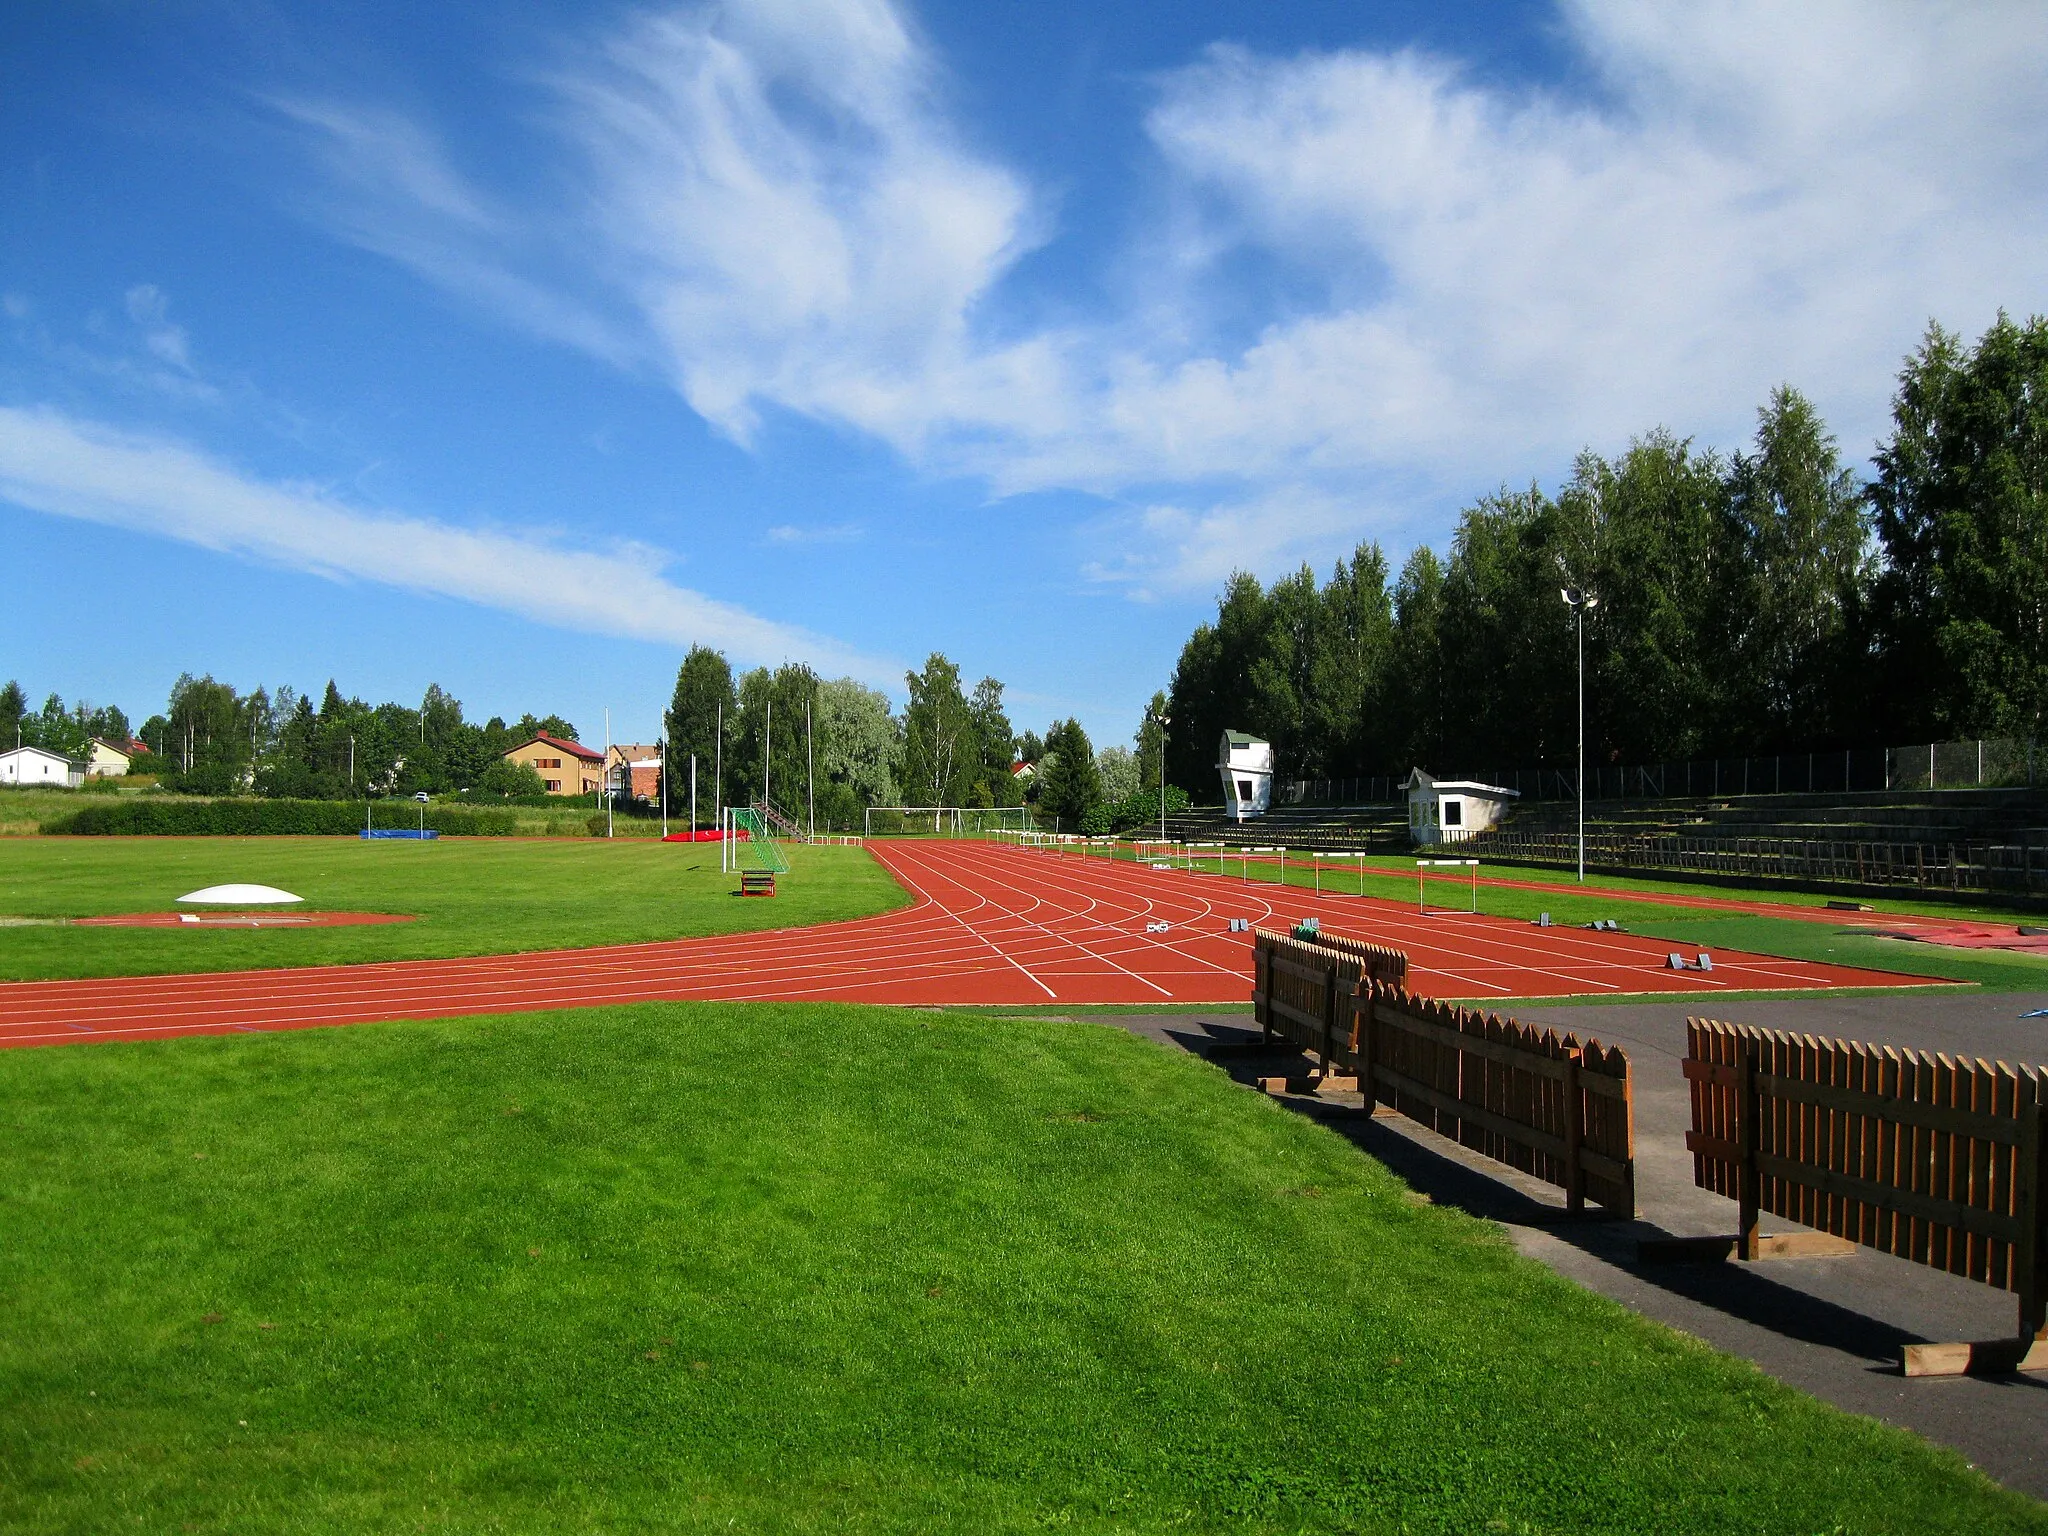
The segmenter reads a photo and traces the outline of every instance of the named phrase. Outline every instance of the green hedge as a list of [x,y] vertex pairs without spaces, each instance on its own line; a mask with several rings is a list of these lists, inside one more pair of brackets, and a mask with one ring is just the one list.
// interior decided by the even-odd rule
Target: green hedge
[[[365,827],[362,803],[302,800],[237,799],[170,801],[138,800],[88,806],[40,825],[45,835],[354,835]],[[510,810],[430,807],[425,811],[425,826],[444,835],[507,836],[516,833],[518,817]],[[380,828],[418,827],[419,813],[410,802],[398,801],[379,805],[373,823]]]

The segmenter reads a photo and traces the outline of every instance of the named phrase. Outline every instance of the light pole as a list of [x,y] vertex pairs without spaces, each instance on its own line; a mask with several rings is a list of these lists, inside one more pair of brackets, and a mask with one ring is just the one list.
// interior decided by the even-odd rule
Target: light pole
[[1166,839],[1166,784],[1164,770],[1164,751],[1166,743],[1166,728],[1171,722],[1170,716],[1154,712],[1152,718],[1159,728],[1160,812],[1160,836],[1163,843]]
[[1573,611],[1577,630],[1578,714],[1578,767],[1577,782],[1578,814],[1578,881],[1584,884],[1585,876],[1585,724],[1584,715],[1585,693],[1583,627],[1586,612],[1598,607],[1598,596],[1581,588],[1568,587],[1561,589],[1561,598]]

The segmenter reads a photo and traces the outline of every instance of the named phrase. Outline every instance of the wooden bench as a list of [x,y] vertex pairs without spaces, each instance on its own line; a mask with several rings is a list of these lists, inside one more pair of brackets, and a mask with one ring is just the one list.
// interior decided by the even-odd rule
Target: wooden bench
[[772,871],[762,870],[749,870],[741,872],[740,894],[744,896],[774,896],[776,892],[775,876]]

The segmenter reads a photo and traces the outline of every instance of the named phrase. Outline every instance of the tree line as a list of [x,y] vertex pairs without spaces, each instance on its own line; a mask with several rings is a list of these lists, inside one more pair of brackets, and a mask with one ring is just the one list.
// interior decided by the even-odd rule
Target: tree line
[[1183,648],[1170,687],[1169,779],[1213,800],[1216,744],[1224,729],[1244,729],[1273,741],[1279,777],[1341,777],[1571,765],[1576,756],[1577,618],[1561,588],[1598,597],[1583,619],[1588,760],[1631,763],[1881,745],[1984,735],[2038,736],[2048,707],[2048,321],[2000,318],[1972,345],[1934,324],[1900,371],[1889,434],[1876,448],[1868,481],[1849,468],[1813,405],[1789,386],[1772,393],[1748,448],[1725,456],[1658,428],[1613,458],[1583,451],[1555,496],[1534,487],[1485,495],[1461,513],[1446,556],[1418,547],[1394,575],[1379,544],[1363,543],[1322,582],[1308,566],[1267,586],[1239,572]]
[[[830,830],[857,830],[873,806],[993,808],[1030,805],[1041,819],[1098,832],[1141,821],[1156,809],[1158,784],[1157,726],[1148,719],[1133,749],[1113,745],[1097,752],[1076,719],[1056,720],[1044,735],[1015,729],[1003,702],[1003,682],[986,675],[969,690],[959,665],[936,651],[905,677],[905,707],[895,714],[886,695],[851,678],[824,680],[801,664],[756,668],[737,677],[723,653],[698,645],[684,658],[666,717],[666,775],[672,812],[687,804],[694,771],[700,820],[708,820],[717,806],[770,800],[784,813]],[[1185,808],[1185,795],[1172,791],[1169,808]]]
[[428,688],[418,707],[345,698],[330,680],[318,705],[289,686],[240,692],[230,683],[184,673],[174,684],[165,708],[133,728],[123,710],[80,703],[67,708],[55,694],[32,712],[17,681],[0,688],[0,742],[36,745],[78,760],[93,736],[121,746],[134,737],[147,749],[131,762],[130,772],[154,777],[168,788],[195,794],[253,793],[280,798],[332,799],[467,790],[504,797],[541,794],[539,775],[502,762],[502,753],[540,733],[576,740],[575,725],[558,715],[525,715],[511,724],[496,716],[479,725],[465,720],[462,703],[437,684]]

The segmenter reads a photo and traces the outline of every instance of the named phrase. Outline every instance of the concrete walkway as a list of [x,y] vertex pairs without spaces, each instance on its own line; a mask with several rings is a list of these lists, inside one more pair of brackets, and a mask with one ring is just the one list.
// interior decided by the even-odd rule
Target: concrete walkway
[[[1631,1005],[1526,1007],[1520,1017],[1626,1048],[1636,1076],[1638,1220],[1627,1222],[1567,1218],[1560,1192],[1388,1113],[1368,1118],[1359,1094],[1288,1095],[1289,1105],[1345,1135],[1433,1199],[1505,1224],[1522,1253],[1642,1314],[1750,1361],[1777,1378],[1851,1412],[1866,1414],[1943,1443],[2005,1485],[2048,1500],[2048,1375],[1905,1379],[1897,1369],[1904,1343],[1998,1338],[2014,1331],[2017,1307],[2013,1295],[1866,1249],[1838,1258],[1739,1263],[1639,1265],[1635,1246],[1642,1237],[1732,1234],[1734,1203],[1695,1188],[1685,1140],[1690,1100],[1681,1073],[1687,1003]],[[2017,1017],[2048,1004],[2048,995],[1969,993],[1950,996],[1791,998],[1725,1004],[1719,1012],[1732,1021],[2018,1063],[2048,1064],[2048,1020]],[[1212,1060],[1242,1080],[1307,1070],[1297,1053],[1264,1050],[1244,1013],[1104,1019]],[[1765,1232],[1799,1229],[1766,1216]]]

